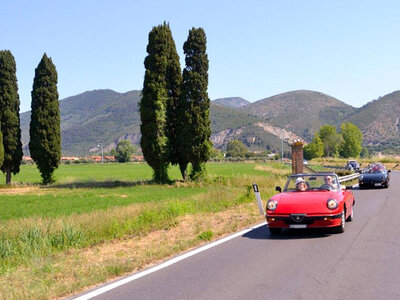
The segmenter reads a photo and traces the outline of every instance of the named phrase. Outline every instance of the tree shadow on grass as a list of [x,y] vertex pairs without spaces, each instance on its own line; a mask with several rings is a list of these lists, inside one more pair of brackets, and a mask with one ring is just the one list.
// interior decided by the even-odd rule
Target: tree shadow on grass
[[[127,187],[131,187],[145,185],[154,185],[158,184],[151,180],[128,181],[110,180],[106,180],[104,181],[80,181],[65,183],[54,184],[46,186],[46,185],[40,187],[46,189],[51,189],[55,188],[60,189],[64,188],[67,189],[101,188],[110,188]],[[170,182],[166,185],[174,183]]]

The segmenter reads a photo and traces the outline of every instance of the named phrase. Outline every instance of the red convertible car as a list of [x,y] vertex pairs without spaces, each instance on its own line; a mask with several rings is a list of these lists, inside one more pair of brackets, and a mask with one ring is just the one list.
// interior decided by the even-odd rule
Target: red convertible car
[[290,176],[283,190],[279,186],[275,189],[281,193],[274,196],[267,202],[265,215],[267,220],[268,228],[271,234],[276,234],[280,233],[282,228],[313,228],[330,227],[336,232],[340,233],[344,232],[346,221],[352,221],[354,214],[354,206],[355,202],[353,193],[349,190],[351,186],[346,187],[340,185],[337,175],[334,173],[317,173],[315,174],[294,174]]

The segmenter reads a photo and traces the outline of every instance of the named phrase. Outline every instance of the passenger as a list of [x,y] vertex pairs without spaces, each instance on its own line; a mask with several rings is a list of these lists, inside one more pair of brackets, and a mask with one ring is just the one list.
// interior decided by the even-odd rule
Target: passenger
[[306,191],[307,189],[307,187],[306,183],[303,178],[299,177],[298,177],[295,182],[296,188],[297,190],[302,191]]

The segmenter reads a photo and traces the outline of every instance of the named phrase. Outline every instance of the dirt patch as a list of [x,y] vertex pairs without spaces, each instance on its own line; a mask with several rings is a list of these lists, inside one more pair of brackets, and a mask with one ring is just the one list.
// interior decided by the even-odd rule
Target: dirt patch
[[0,194],[8,195],[23,194],[35,192],[39,192],[40,190],[40,188],[38,187],[34,187],[30,186],[26,187],[18,187],[13,186],[15,187],[5,188],[1,188],[0,190]]
[[278,169],[268,166],[263,166],[257,165],[256,167],[255,165],[255,170],[263,171],[272,173],[273,174],[285,175],[289,173],[290,173],[290,171],[283,169]]

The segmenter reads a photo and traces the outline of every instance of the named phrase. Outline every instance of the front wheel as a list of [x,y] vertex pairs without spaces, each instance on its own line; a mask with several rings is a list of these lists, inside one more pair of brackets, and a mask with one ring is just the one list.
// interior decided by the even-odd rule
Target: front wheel
[[348,222],[349,222],[353,221],[354,217],[354,203],[351,209],[351,213],[347,219],[345,220]]
[[346,212],[344,209],[341,217],[341,224],[338,226],[333,228],[334,233],[343,233],[345,230],[346,216],[345,218]]
[[268,228],[271,235],[277,235],[281,233],[281,228]]

